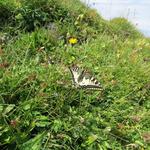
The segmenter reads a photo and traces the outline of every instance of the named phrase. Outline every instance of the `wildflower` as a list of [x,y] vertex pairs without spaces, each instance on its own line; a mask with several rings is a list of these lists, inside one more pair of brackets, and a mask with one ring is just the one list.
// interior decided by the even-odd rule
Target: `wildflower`
[[0,68],[8,68],[9,67],[9,63],[7,62],[3,62],[5,63],[0,63]]
[[78,42],[77,38],[75,38],[71,37],[70,39],[69,37],[69,43],[73,45],[77,43]]
[[18,121],[16,120],[11,120],[10,123],[11,126],[15,128],[17,125]]
[[122,123],[118,123],[117,126],[117,128],[122,129],[126,128],[124,127],[126,126]]

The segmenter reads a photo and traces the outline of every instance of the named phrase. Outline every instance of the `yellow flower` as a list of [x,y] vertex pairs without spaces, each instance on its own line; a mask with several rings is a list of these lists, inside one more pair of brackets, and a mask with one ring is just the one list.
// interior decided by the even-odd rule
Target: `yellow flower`
[[69,43],[71,44],[75,44],[79,41],[77,39],[72,37],[72,38],[69,39]]

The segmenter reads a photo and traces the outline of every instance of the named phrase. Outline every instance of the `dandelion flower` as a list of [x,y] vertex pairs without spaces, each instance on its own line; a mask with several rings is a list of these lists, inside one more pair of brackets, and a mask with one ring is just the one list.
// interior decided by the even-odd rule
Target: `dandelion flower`
[[79,41],[77,39],[72,37],[72,38],[69,39],[69,43],[71,44],[75,44]]

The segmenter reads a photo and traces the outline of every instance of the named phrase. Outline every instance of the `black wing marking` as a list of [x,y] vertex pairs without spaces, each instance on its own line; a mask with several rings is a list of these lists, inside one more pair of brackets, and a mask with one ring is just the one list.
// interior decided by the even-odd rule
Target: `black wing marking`
[[102,88],[99,82],[93,77],[84,70],[81,70],[78,66],[74,65],[71,67],[69,67],[70,71],[71,72],[74,84],[82,88],[95,89],[102,89]]

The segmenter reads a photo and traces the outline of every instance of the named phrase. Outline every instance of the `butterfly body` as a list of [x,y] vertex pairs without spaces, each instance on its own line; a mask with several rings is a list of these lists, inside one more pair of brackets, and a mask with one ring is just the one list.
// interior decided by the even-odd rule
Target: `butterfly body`
[[75,66],[69,67],[69,68],[72,75],[73,81],[75,86],[78,87],[92,89],[101,89],[101,86],[99,82],[85,70],[80,69],[79,67],[74,65]]

